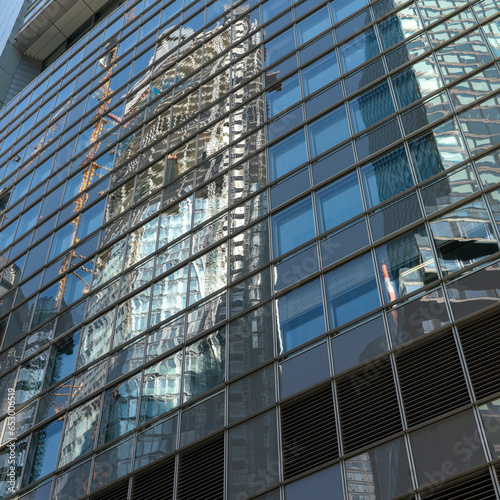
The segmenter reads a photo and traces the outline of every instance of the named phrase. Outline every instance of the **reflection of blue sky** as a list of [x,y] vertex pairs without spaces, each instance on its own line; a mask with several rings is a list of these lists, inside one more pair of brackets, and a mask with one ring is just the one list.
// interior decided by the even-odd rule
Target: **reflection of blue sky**
[[9,9],[4,9],[3,15],[0,19],[0,53],[2,52],[16,21],[22,6],[25,0],[9,0]]

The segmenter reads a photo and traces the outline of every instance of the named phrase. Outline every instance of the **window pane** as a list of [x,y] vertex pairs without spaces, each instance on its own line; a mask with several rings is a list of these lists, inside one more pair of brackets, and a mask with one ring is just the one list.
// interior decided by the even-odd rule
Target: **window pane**
[[355,495],[359,490],[360,480],[373,497],[386,499],[394,498],[413,490],[411,475],[404,439],[399,438],[372,449],[346,461],[347,488],[350,495]]
[[358,97],[349,101],[349,107],[351,115],[354,133],[359,132],[383,119],[395,111],[391,96],[389,90],[388,84],[385,82],[373,88]]
[[306,161],[307,161],[307,152],[306,148],[304,130],[302,129],[274,145],[268,150],[269,158],[270,177],[272,181],[285,174]]
[[225,413],[224,409],[225,397],[225,393],[222,392],[195,405],[182,412],[181,422],[180,443],[180,447],[185,446],[210,434],[224,427],[224,419]]
[[485,428],[489,447],[494,460],[500,457],[500,400],[498,399],[484,404],[479,407],[480,414]]
[[432,57],[428,57],[409,67],[392,77],[392,81],[399,107],[402,108],[440,88],[443,84],[438,71],[437,65]]
[[54,471],[56,463],[61,435],[63,424],[63,420],[57,420],[34,432],[32,437],[27,461],[23,477],[23,486],[27,485],[48,474]]
[[274,367],[272,364],[254,373],[235,382],[228,387],[228,418],[230,423],[234,422],[270,405],[275,403],[276,399],[275,394],[275,382]]
[[269,360],[274,357],[273,318],[273,314],[271,302],[229,323],[229,369],[230,377],[236,376],[249,370],[256,366]]
[[280,35],[269,42],[265,46],[265,67],[271,64],[287,54],[295,48],[295,39],[293,25],[292,27]]
[[360,65],[380,52],[375,33],[373,28],[370,28],[339,48],[340,57],[344,73],[349,71]]
[[312,157],[316,156],[331,148],[346,139],[350,136],[349,128],[345,106],[341,106],[309,124],[308,129],[309,143]]
[[300,287],[292,292],[280,297],[276,302],[276,308],[278,331],[278,349],[280,353],[285,352],[298,346],[309,340],[322,334],[325,330],[325,323],[320,280],[318,279]]
[[497,237],[483,201],[478,200],[453,211],[432,222],[431,227],[439,258],[440,266],[443,273],[447,274],[479,260],[498,251]]
[[385,285],[383,289],[384,300],[388,302],[416,290],[437,279],[437,274],[430,243],[425,227],[421,226],[420,228],[405,234],[376,249],[378,267],[381,279]]
[[420,180],[424,180],[439,173],[468,158],[466,151],[461,138],[456,124],[454,120],[450,120],[437,127],[427,134],[419,137],[410,143],[410,149]]
[[315,194],[319,231],[321,233],[338,225],[353,217],[363,211],[363,207],[359,185],[356,171],[355,171],[337,180],[320,190]]
[[285,486],[285,500],[303,500],[306,498],[315,498],[325,500],[344,500],[342,481],[342,473],[340,465],[336,465],[298,480]]
[[103,354],[109,351],[111,343],[111,335],[114,318],[114,310],[111,310],[84,327],[78,360],[77,363],[77,368],[81,368],[92,361],[96,359]]
[[366,254],[340,267],[325,275],[325,286],[327,298],[328,310],[328,315],[330,323],[330,328],[343,324],[367,312],[380,306],[380,303],[371,254]]
[[92,450],[94,446],[100,409],[101,399],[99,396],[77,408],[69,413],[67,419],[58,466],[61,467]]
[[190,266],[190,286],[189,305],[197,301],[200,300],[223,287],[227,285],[227,244],[225,243],[193,261]]
[[319,89],[340,76],[337,60],[336,52],[332,51],[305,68],[301,71],[304,90],[306,96]]
[[[448,475],[454,475],[479,465],[485,462],[485,457],[481,444],[476,445],[474,441],[479,434],[471,409],[410,433],[410,436],[418,479],[421,486],[436,482],[440,483],[446,479]],[[463,456],[467,456],[467,460],[463,461]],[[450,463],[454,467],[447,467]],[[475,445],[470,445],[471,440]],[[447,464],[445,468],[442,464]]]
[[331,341],[335,373],[339,373],[366,361],[374,357],[387,351],[388,348],[383,320],[380,316],[348,331],[334,337]]
[[171,418],[149,428],[145,431],[137,435],[137,443],[135,456],[134,469],[137,469],[161,458],[176,450],[177,432],[177,415]]
[[284,398],[294,394],[314,385],[331,377],[327,343],[323,342],[322,344],[298,353],[290,358],[282,362],[279,367],[280,387],[280,397]]
[[282,111],[286,109],[296,102],[301,98],[298,72],[295,75],[281,82],[266,92],[266,99],[268,115],[268,118],[271,118]]
[[114,387],[106,391],[100,427],[100,431],[98,444],[103,444],[127,432],[135,427],[139,394],[139,388],[141,381],[141,374],[138,374],[133,377],[123,381]]
[[92,486],[92,491],[102,487],[112,482],[121,477],[130,473],[131,469],[134,438],[131,438],[110,449],[106,450],[95,458]]
[[184,402],[195,396],[199,395],[224,382],[225,376],[225,329],[222,329],[209,335],[201,340],[186,347],[186,351],[184,377]]
[[274,250],[273,253],[275,257],[283,254],[294,248],[315,236],[314,221],[311,199],[309,196],[297,202],[276,214],[272,217],[273,239]]
[[328,9],[326,6],[296,24],[297,31],[298,46],[308,41],[321,32],[330,27],[330,18]]
[[360,169],[368,207],[372,207],[392,197],[414,185],[408,160],[404,148],[398,148],[378,158],[372,162],[365,165]]
[[145,370],[144,375],[139,422],[143,423],[150,419],[162,414],[179,405],[180,401],[180,385],[182,357],[182,353],[177,353]]
[[[228,497],[233,498],[244,498],[270,486],[279,481],[279,470],[276,421],[276,412],[272,410],[230,429],[229,434],[228,487]],[[265,474],[260,474],[264,466]],[[253,480],[258,477],[259,481]]]

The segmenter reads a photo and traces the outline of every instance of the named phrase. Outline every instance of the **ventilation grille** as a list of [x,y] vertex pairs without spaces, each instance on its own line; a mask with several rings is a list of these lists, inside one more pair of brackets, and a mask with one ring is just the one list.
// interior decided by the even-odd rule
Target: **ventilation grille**
[[127,480],[119,483],[112,487],[90,497],[90,500],[127,500],[128,496],[128,485],[129,481]]
[[500,390],[500,313],[496,312],[478,321],[474,321],[458,328],[467,364],[475,393],[478,399],[485,397]]
[[364,370],[356,374],[337,381],[340,419],[344,449],[346,453],[369,444],[401,430],[401,421],[390,361],[387,357],[373,363]]
[[136,476],[133,481],[132,500],[173,500],[174,475],[175,471],[175,460],[170,460],[160,466]]
[[177,500],[221,500],[223,497],[224,475],[224,437],[222,433],[219,437],[202,446],[180,454],[178,486]]
[[281,410],[282,428],[284,477],[287,478],[303,472],[338,457],[338,446],[336,432],[333,397],[330,384],[323,389],[282,406]]
[[458,353],[452,332],[448,331],[445,335],[417,347],[404,350],[396,358],[399,377],[407,420],[409,425],[414,425],[468,403],[470,400]]
[[477,474],[467,476],[443,485],[437,486],[422,493],[421,498],[427,500],[495,500],[497,499],[489,471],[486,469]]

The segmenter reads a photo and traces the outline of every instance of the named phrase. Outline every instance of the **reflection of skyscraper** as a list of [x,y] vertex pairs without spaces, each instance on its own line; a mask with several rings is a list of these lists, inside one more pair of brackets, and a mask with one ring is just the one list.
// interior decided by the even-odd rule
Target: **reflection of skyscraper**
[[[500,69],[497,60],[498,2],[295,1],[87,0],[40,0],[31,3],[23,23],[9,37],[20,62],[9,88],[11,101],[0,111],[0,387],[6,395],[14,388],[15,427],[9,426],[7,397],[0,404],[0,498],[48,500],[152,500],[159,497],[181,500],[302,500],[306,498],[356,500],[499,497],[498,482],[500,363],[498,340],[500,189],[498,146]],[[8,490],[10,438],[16,438],[15,492]],[[26,87],[15,97],[14,86]]]

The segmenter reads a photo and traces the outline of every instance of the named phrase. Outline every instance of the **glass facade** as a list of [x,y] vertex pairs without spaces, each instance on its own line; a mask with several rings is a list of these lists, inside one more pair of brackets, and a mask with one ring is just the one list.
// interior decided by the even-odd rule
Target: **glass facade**
[[[66,49],[0,113],[0,386],[6,396],[0,406],[0,498],[31,500],[80,499],[154,499],[152,487],[177,500],[303,499],[309,493],[322,500],[422,499],[489,478],[479,498],[500,498],[499,374],[488,376],[500,367],[496,337],[500,332],[500,88],[499,1],[415,0],[266,0],[125,0]],[[470,325],[485,318],[488,334],[475,349]]]

